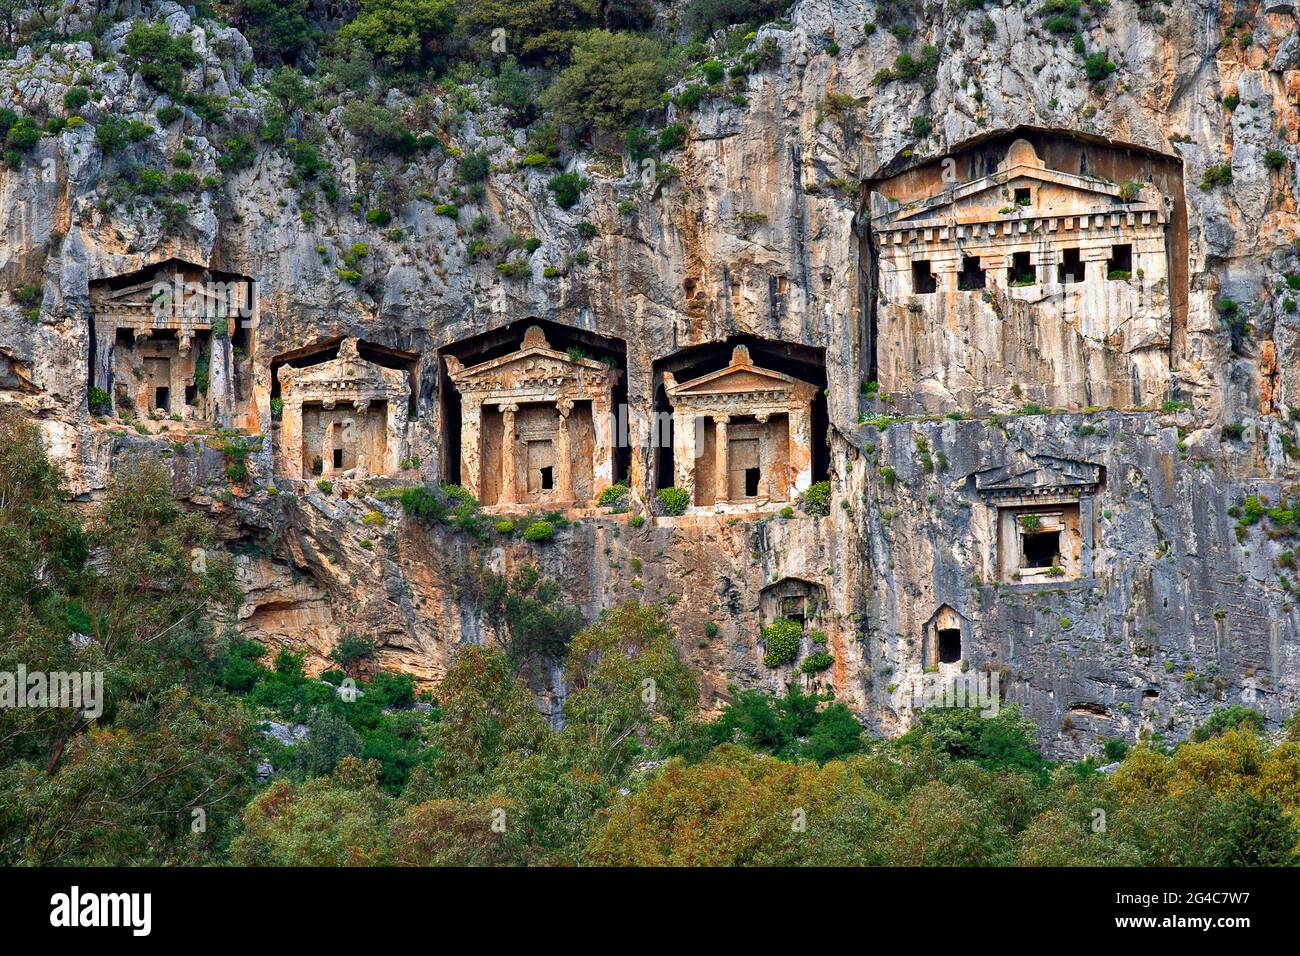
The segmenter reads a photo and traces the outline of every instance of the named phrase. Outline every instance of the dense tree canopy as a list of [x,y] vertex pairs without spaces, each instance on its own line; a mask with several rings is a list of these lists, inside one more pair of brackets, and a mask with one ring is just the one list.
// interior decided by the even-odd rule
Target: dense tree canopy
[[[0,668],[103,672],[104,712],[94,717],[74,708],[0,709],[0,862],[37,864],[232,863],[247,865],[1283,865],[1296,863],[1300,802],[1300,725],[1275,739],[1252,710],[1231,706],[1205,720],[1191,741],[1169,748],[1152,739],[1130,749],[1110,776],[1095,761],[1053,766],[1038,751],[1034,726],[1011,706],[990,717],[972,709],[925,711],[910,731],[894,741],[871,740],[842,703],[792,687],[782,696],[739,690],[715,719],[698,715],[698,678],[677,652],[676,633],[663,609],[629,600],[559,640],[531,642],[532,651],[563,661],[567,697],[560,726],[544,717],[505,643],[461,650],[431,699],[403,675],[373,671],[373,643],[348,634],[335,657],[357,671],[360,696],[340,692],[342,670],[308,678],[299,656],[226,633],[238,589],[206,518],[173,499],[167,473],[156,460],[137,460],[119,471],[102,503],[83,508],[71,504],[34,428],[5,413],[0,422]],[[557,594],[513,616],[519,633],[555,634]],[[301,722],[308,734],[291,745],[256,731],[268,721]],[[540,577],[526,576],[523,599],[536,600]],[[257,783],[258,762],[274,766],[270,780]],[[506,606],[509,584],[491,593]]]

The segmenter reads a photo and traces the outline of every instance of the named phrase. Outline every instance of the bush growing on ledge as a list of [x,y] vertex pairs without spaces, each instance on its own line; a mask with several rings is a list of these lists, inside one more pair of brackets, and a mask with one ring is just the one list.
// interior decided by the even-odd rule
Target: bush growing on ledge
[[682,515],[690,505],[690,496],[686,490],[676,487],[670,487],[656,490],[656,497],[667,515],[674,516]]
[[1231,184],[1233,178],[1231,164],[1225,163],[1207,167],[1200,184],[1201,190],[1208,191],[1217,186]]
[[824,651],[818,651],[811,654],[804,660],[799,669],[802,674],[810,675],[824,671],[830,668],[834,662],[833,656]]
[[537,520],[528,525],[523,534],[524,539],[530,542],[540,543],[552,540],[554,536],[554,527],[549,521],[543,520]]
[[798,654],[803,628],[797,621],[782,617],[775,620],[762,631],[762,639],[766,648],[764,660],[765,665],[771,668],[779,667],[794,661]]
[[603,490],[598,497],[597,504],[602,507],[617,508],[625,504],[630,490],[625,484],[618,483],[611,485]]
[[656,39],[632,33],[592,30],[576,34],[572,44],[570,65],[559,73],[540,97],[541,104],[553,111],[556,121],[581,128],[592,127],[604,132],[618,132],[631,127],[646,112],[658,106],[667,74],[660,43]]
[[499,519],[495,525],[495,530],[501,534],[512,534],[515,529],[515,525],[513,521],[508,519]]
[[333,482],[323,479],[317,482],[317,487],[323,494],[331,494],[333,491]]
[[548,187],[555,195],[555,200],[558,206],[563,209],[568,209],[577,204],[587,183],[577,172],[571,172],[556,175],[549,180]]
[[830,511],[831,490],[829,481],[821,481],[813,484],[802,494],[800,501],[801,507],[806,514],[816,517],[823,517],[828,515]]
[[109,392],[91,385],[88,392],[88,409],[91,415],[106,415],[112,412],[112,400]]
[[152,23],[137,21],[125,38],[123,49],[129,68],[139,73],[144,80],[156,88],[171,93],[180,93],[183,71],[198,64],[201,56],[193,49],[193,40],[188,34],[172,37],[168,25],[162,22]]
[[1265,724],[1265,715],[1254,708],[1238,705],[1230,705],[1216,710],[1203,722],[1194,729],[1190,737],[1193,742],[1201,743],[1232,730],[1244,730],[1250,732],[1259,733],[1263,731]]
[[1089,81],[1095,84],[1100,84],[1116,70],[1118,66],[1109,60],[1105,52],[1098,52],[1090,55],[1086,58],[1084,65],[1085,73]]

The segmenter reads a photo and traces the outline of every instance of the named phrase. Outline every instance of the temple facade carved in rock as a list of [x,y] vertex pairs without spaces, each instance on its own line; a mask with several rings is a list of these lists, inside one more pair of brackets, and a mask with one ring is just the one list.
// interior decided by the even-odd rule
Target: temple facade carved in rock
[[754,365],[746,346],[737,346],[726,368],[681,383],[670,373],[665,373],[665,389],[672,408],[675,475],[676,486],[688,491],[695,506],[751,505],[792,500],[812,484],[812,404],[818,388],[786,374]]
[[1094,569],[1096,513],[1095,500],[1102,478],[1102,469],[1096,464],[1022,452],[1005,465],[975,474],[975,489],[994,512],[996,523],[996,580],[1009,584],[1048,583],[1092,577]]
[[613,366],[581,354],[552,349],[541,326],[529,326],[517,351],[467,367],[451,354],[445,357],[449,377],[461,398],[460,451],[461,483],[471,490],[483,505],[509,507],[537,504],[588,507],[613,481],[614,456],[611,417],[614,386],[621,372]]
[[95,333],[95,355],[91,382],[111,396],[115,411],[137,417],[170,417],[178,420],[205,419],[226,426],[240,426],[247,401],[240,384],[239,363],[248,359],[257,319],[256,285],[246,277],[216,272],[196,264],[173,258],[131,273],[91,282],[90,297]]
[[1013,408],[1031,400],[1055,407],[1132,407],[1156,404],[1167,395],[1171,336],[1170,270],[1166,239],[1173,201],[1151,182],[1115,182],[1092,175],[1049,168],[1028,140],[1013,141],[995,170],[964,182],[945,174],[942,190],[903,201],[890,198],[894,185],[885,180],[872,195],[871,225],[875,262],[876,355],[881,389],[910,397],[929,411]]
[[410,384],[407,373],[367,361],[358,356],[356,339],[344,339],[337,358],[302,368],[285,365],[276,370],[283,407],[276,446],[276,474],[291,479],[359,478],[396,475],[405,452]]

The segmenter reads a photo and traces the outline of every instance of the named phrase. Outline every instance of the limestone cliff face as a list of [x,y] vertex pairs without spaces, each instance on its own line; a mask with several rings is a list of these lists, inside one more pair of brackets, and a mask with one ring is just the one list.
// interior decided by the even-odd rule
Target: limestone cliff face
[[[0,184],[0,401],[21,405],[40,425],[80,496],[98,496],[121,455],[166,452],[180,493],[213,512],[238,559],[248,595],[238,624],[258,639],[308,650],[316,668],[344,632],[372,633],[382,643],[381,662],[436,682],[459,647],[494,637],[463,570],[477,560],[503,572],[530,562],[560,581],[588,615],[632,595],[669,604],[684,654],[702,670],[706,706],[724,701],[728,685],[780,688],[794,669],[765,667],[759,635],[778,584],[793,579],[815,599],[834,665],[821,676],[875,731],[897,732],[912,718],[904,688],[924,675],[935,615],[946,606],[960,621],[965,665],[1001,675],[1009,701],[1024,704],[1054,754],[1081,755],[1145,727],[1178,737],[1213,708],[1248,695],[1274,721],[1300,704],[1300,644],[1283,537],[1228,513],[1251,495],[1277,505],[1300,476],[1290,409],[1300,407],[1300,323],[1284,275],[1298,271],[1295,160],[1300,157],[1300,36],[1290,4],[1255,4],[1233,19],[1216,4],[1113,3],[1084,39],[1118,68],[1098,85],[1084,79],[1084,55],[1046,31],[1033,5],[965,11],[955,4],[920,7],[910,41],[866,27],[881,15],[871,2],[800,0],[782,25],[763,27],[754,42],[775,41],[776,61],[750,75],[742,98],[707,97],[697,112],[667,117],[689,127],[688,144],[651,171],[591,150],[563,157],[590,184],[572,210],[557,209],[542,172],[518,166],[525,143],[472,88],[414,104],[392,91],[387,102],[442,142],[399,168],[371,161],[334,108],[317,147],[340,187],[336,204],[297,188],[285,150],[259,143],[249,166],[187,196],[182,224],[165,225],[156,201],[113,196],[125,168],[190,152],[197,176],[218,175],[219,144],[231,129],[253,129],[267,107],[246,39],[168,2],[142,5],[140,13],[193,36],[203,62],[186,73],[186,88],[226,97],[229,128],[219,132],[188,109],[166,126],[156,116],[169,99],[78,43],[0,64],[0,106],[59,114],[63,91],[85,74],[101,94],[82,111],[89,121],[44,138]],[[691,513],[634,527],[622,516],[587,514],[550,544],[477,544],[451,529],[418,526],[359,482],[322,494],[313,482],[275,481],[273,394],[275,360],[320,343],[357,338],[417,356],[418,414],[403,428],[413,462],[400,481],[448,479],[440,349],[533,318],[624,342],[628,407],[654,407],[658,363],[685,348],[744,336],[823,350],[832,506],[828,517]],[[1023,126],[1142,148],[1180,168],[1185,233],[1170,269],[1168,341],[1158,367],[1173,405],[1051,415],[859,424],[862,418],[928,407],[921,395],[898,395],[895,409],[862,386],[910,344],[873,338],[869,185]],[[90,284],[173,256],[256,279],[259,313],[250,354],[231,371],[247,399],[246,430],[267,436],[249,458],[252,481],[231,493],[219,447],[187,426],[147,435],[89,415],[93,329]],[[977,478],[1023,454],[1101,465],[1106,476],[1087,504],[1095,521],[1087,572],[1062,582],[1010,585],[999,580],[998,527]],[[462,205],[456,220],[436,210],[456,184],[456,152],[487,150],[495,167],[482,200]],[[471,222],[481,214],[490,237],[537,237],[516,277],[471,254]],[[634,420],[628,477],[636,503],[648,500],[657,480],[646,422]],[[154,131],[124,151],[105,156],[94,131],[109,114],[147,121]],[[1031,335],[1022,344],[1071,382],[1088,377],[1074,357]],[[926,41],[937,50],[919,81],[874,79]],[[384,229],[365,221],[374,195],[399,197]],[[1231,183],[1201,189],[1208,170],[1227,166]],[[1229,329],[1221,305],[1230,298],[1248,319]],[[15,294],[28,283],[42,289],[36,310]],[[116,25],[109,40],[118,49],[129,25]]]

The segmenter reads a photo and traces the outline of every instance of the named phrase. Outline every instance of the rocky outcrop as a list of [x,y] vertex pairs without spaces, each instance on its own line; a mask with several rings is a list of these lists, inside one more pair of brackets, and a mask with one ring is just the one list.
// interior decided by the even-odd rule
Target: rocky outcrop
[[[385,101],[441,145],[403,160],[379,159],[344,123],[344,100],[310,130],[340,194],[330,203],[279,145],[254,140],[248,164],[222,174],[231,134],[257,130],[268,106],[245,39],[166,1],[141,12],[193,37],[202,62],[185,74],[186,88],[227,98],[221,128],[186,106],[167,124],[157,116],[172,100],[85,44],[69,43],[0,64],[0,106],[57,113],[68,86],[87,78],[100,94],[83,111],[87,121],[46,137],[0,183],[0,401],[21,406],[39,423],[78,496],[98,496],[123,455],[168,452],[178,492],[212,513],[239,561],[247,596],[238,621],[246,634],[306,651],[317,672],[343,633],[374,635],[382,663],[435,683],[460,645],[494,639],[464,573],[478,561],[500,571],[535,562],[589,615],[628,596],[666,603],[712,708],[733,685],[779,689],[790,678],[832,687],[874,731],[896,733],[913,715],[901,688],[924,676],[926,628],[943,606],[962,620],[966,664],[998,673],[1056,754],[1097,753],[1101,738],[1154,730],[1177,738],[1214,707],[1246,695],[1274,721],[1295,709],[1300,667],[1285,523],[1231,516],[1251,496],[1277,506],[1298,476],[1292,407],[1299,408],[1295,170],[1300,120],[1294,13],[1249,8],[1234,29],[1217,4],[1154,5],[1118,0],[1082,30],[1085,53],[1046,29],[1032,7],[918,6],[907,41],[890,34],[880,6],[848,0],[800,0],[782,24],[763,27],[752,42],[776,51],[735,96],[707,96],[697,113],[667,115],[689,127],[687,143],[647,168],[584,150],[561,158],[589,182],[574,209],[556,208],[543,171],[520,165],[526,142],[475,87],[414,104],[392,90]],[[406,428],[403,482],[447,480],[441,348],[535,319],[624,342],[628,407],[654,407],[658,363],[685,348],[748,338],[801,345],[823,355],[831,513],[653,516],[636,528],[623,515],[585,515],[550,544],[479,542],[449,527],[418,525],[361,482],[339,481],[328,494],[307,480],[275,478],[274,370],[302,349],[351,338],[416,356],[417,414]],[[1141,147],[1182,167],[1186,252],[1170,265],[1167,407],[1015,417],[900,421],[874,390],[866,193],[871,183],[1024,126]],[[92,419],[85,401],[94,357],[89,283],[171,257],[255,278],[259,297],[253,352],[230,372],[251,397],[249,478],[232,488],[219,437]],[[1101,465],[1091,572],[1067,582],[1027,585],[996,581],[997,520],[972,478],[1021,452]],[[834,664],[814,678],[763,664],[764,590],[790,577],[826,594],[818,621]],[[159,200],[115,190],[140,165],[163,167],[183,148],[199,181],[178,223]],[[638,515],[657,482],[647,421],[634,419],[628,477]],[[482,199],[462,198],[456,218],[446,215],[462,153],[488,153],[494,167]],[[109,115],[150,124],[143,139],[106,156],[95,133]],[[472,242],[535,237],[498,260],[474,256]],[[915,80],[881,78],[905,51],[925,64]],[[1085,79],[1085,57],[1101,51],[1117,69],[1094,84]],[[114,25],[106,46],[118,52],[129,25]],[[1076,381],[1068,354],[1045,355]]]

